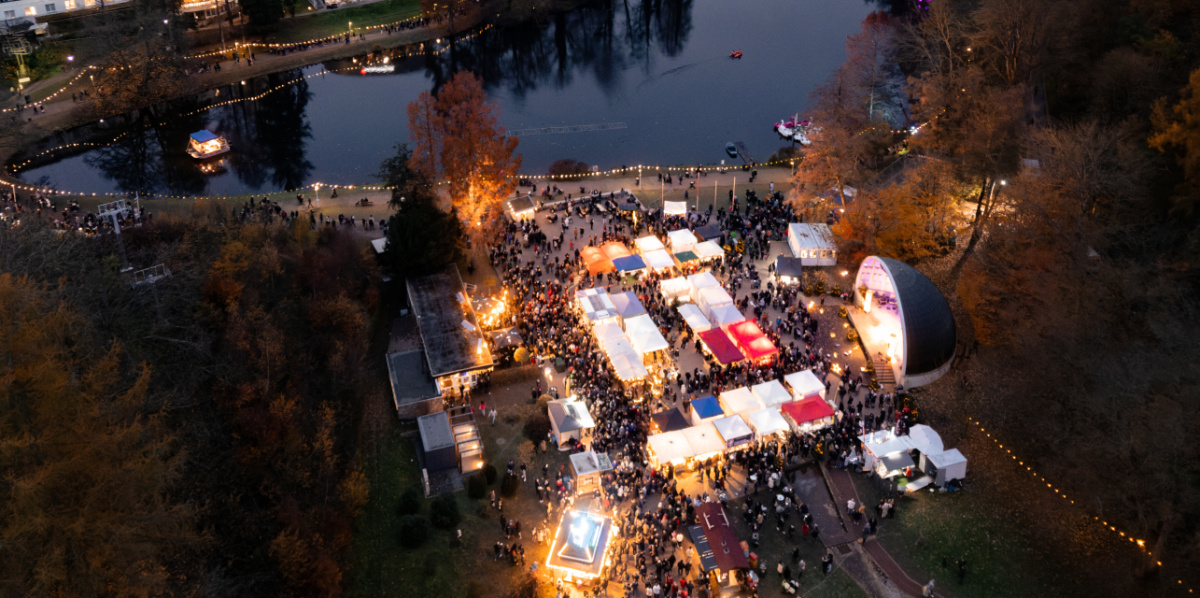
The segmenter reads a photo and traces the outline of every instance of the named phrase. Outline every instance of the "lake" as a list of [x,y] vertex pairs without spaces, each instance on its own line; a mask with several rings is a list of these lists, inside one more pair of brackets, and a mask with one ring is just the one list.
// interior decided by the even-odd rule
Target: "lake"
[[[236,194],[285,190],[312,184],[372,184],[380,162],[409,137],[405,107],[423,91],[440,86],[460,69],[475,71],[500,107],[502,124],[511,131],[601,124],[587,131],[559,133],[522,131],[518,150],[523,156],[523,174],[544,174],[555,159],[574,159],[605,169],[628,165],[681,165],[714,163],[726,158],[725,143],[743,142],[750,155],[761,162],[786,144],[771,128],[774,122],[797,113],[803,115],[811,94],[845,59],[845,37],[857,31],[864,16],[880,7],[862,0],[647,0],[640,2],[601,2],[545,18],[543,22],[492,28],[446,47],[446,51],[406,58],[402,50],[389,55],[340,60],[262,77],[155,108],[139,122],[107,123],[103,140],[122,135],[110,145],[31,165],[19,175],[23,180],[74,192],[118,192],[167,195]],[[184,152],[189,133],[206,128],[226,137],[234,149],[214,172],[206,173]],[[96,134],[101,124],[61,134],[52,145]],[[212,104],[254,96],[258,99],[208,108]],[[741,60],[728,57],[734,49],[744,52]]]

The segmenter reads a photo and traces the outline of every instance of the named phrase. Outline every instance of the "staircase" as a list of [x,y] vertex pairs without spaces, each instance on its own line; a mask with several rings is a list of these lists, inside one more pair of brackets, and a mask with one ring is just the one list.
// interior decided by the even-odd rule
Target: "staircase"
[[876,355],[871,357],[871,362],[874,369],[876,379],[881,386],[891,385],[896,386],[896,380],[894,372],[886,357],[882,355]]

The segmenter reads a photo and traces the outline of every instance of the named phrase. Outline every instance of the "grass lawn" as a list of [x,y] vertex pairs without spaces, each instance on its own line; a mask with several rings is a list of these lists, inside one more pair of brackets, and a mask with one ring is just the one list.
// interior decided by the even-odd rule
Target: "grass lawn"
[[[1047,546],[1037,544],[1025,530],[1011,519],[1003,517],[985,493],[970,488],[953,494],[920,492],[899,502],[895,518],[881,521],[878,539],[902,568],[919,584],[936,578],[938,592],[960,597],[983,596],[1000,598],[1032,596],[1071,595],[1071,589],[1065,580],[1048,576],[1047,562],[1053,562]],[[881,495],[869,481],[856,475],[855,480],[860,497],[873,508]],[[965,581],[960,585],[956,579],[957,561],[961,556],[968,563]]]
[[383,0],[374,3],[309,14],[304,14],[298,10],[296,17],[282,19],[278,30],[267,38],[268,43],[289,43],[317,39],[348,32],[348,22],[353,22],[356,31],[364,27],[393,23],[420,14],[419,0]]

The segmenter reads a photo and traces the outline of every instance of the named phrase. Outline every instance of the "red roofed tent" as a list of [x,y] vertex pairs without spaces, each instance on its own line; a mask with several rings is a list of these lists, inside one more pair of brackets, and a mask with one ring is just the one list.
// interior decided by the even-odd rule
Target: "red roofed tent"
[[696,508],[697,515],[706,537],[714,559],[722,576],[739,569],[749,569],[750,565],[737,534],[732,528],[724,509],[719,502],[703,503]]
[[747,359],[757,363],[770,360],[779,350],[755,322],[751,320],[746,320],[728,326],[729,334]]
[[699,336],[704,345],[714,356],[720,364],[725,365],[738,362],[743,360],[743,354],[735,345],[721,328],[714,328],[700,332]]
[[818,395],[811,395],[801,400],[788,403],[781,406],[781,411],[796,427],[801,427],[807,424],[811,427],[822,427],[831,423],[834,416],[834,410]]

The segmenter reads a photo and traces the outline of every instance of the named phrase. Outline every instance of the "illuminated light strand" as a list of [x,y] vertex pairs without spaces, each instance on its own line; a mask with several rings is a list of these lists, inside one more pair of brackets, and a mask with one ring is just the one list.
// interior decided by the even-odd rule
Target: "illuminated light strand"
[[[1056,495],[1073,505],[1077,502],[1068,497],[1061,488],[1057,488],[1050,482],[1033,470],[1031,466],[1027,465],[1002,444],[997,437],[993,437],[979,421],[968,415],[967,420],[989,438],[1013,460],[1017,462],[1019,466],[1023,466],[1032,476],[1042,482]],[[1093,520],[1119,537],[1127,539],[1150,558],[1154,556],[1152,552],[1146,548],[1146,542],[1142,539],[1138,539],[1097,516],[1092,515]],[[1155,564],[1159,567],[1163,566],[1162,561],[1155,559]],[[1183,585],[1183,579],[1177,579],[1177,585]],[[1194,593],[1193,589],[1189,587],[1187,593]]]

